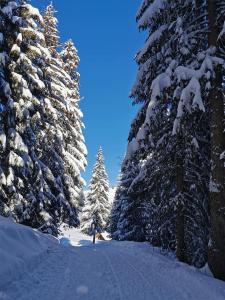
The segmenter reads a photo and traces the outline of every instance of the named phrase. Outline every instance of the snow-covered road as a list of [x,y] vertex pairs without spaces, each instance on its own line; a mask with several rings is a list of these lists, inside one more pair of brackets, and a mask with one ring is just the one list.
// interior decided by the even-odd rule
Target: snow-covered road
[[187,267],[174,261],[173,259],[165,257],[144,243],[124,242],[107,241],[92,245],[88,239],[83,238],[80,244],[85,246],[78,247],[69,245],[63,242],[64,246],[60,245],[49,251],[38,265],[30,271],[25,273],[19,280],[16,280],[2,289],[0,295],[0,300],[72,300],[77,299],[100,300],[157,300],[181,300],[185,299],[190,300],[225,300],[225,283],[221,282],[202,274],[193,268]]

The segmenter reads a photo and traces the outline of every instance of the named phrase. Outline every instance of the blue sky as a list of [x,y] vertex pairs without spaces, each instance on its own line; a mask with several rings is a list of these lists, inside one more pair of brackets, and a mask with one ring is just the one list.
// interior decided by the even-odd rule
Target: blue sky
[[[58,12],[57,17],[59,21],[59,29],[62,43],[71,37],[78,49],[81,61],[79,67],[79,71],[81,75],[81,95],[83,99],[81,102],[81,108],[84,114],[84,118],[85,128],[84,133],[88,150],[88,168],[83,176],[88,183],[90,178],[92,169],[99,146],[103,147],[105,162],[111,185],[115,184],[117,179],[121,163],[126,150],[128,134],[131,122],[135,115],[137,108],[132,106],[131,101],[128,96],[136,76],[137,68],[136,64],[134,60],[134,56],[138,49],[142,47],[144,39],[144,34],[138,31],[135,19],[136,12],[142,0],[54,0],[53,3]],[[45,0],[31,0],[32,4],[42,10],[50,2]]]

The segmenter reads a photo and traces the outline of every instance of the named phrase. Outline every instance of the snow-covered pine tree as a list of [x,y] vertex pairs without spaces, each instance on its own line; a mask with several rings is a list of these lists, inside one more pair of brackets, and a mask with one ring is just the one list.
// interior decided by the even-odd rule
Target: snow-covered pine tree
[[1,99],[0,104],[1,110],[0,108],[1,113],[0,118],[1,142],[0,153],[1,167],[0,171],[1,175],[1,181],[0,196],[0,215],[2,215],[7,216],[10,212],[8,205],[9,207],[9,200],[7,196],[7,195],[2,187],[2,179],[4,179],[4,175],[3,170],[2,163],[5,158],[6,151],[5,150],[5,145],[6,137],[4,133],[5,132],[5,128],[4,124],[7,122],[7,118],[5,113],[4,113],[7,101],[7,97],[5,94],[5,90],[8,86],[5,69],[7,57],[6,48],[6,42],[4,34],[4,30],[6,29],[5,16],[1,9],[6,5],[7,5],[7,1],[2,1],[1,3],[0,16],[0,53],[1,57],[0,70],[0,97]]
[[[198,39],[195,35],[202,21],[202,14],[197,18],[199,7],[197,2],[185,0],[177,1],[144,1],[138,14],[139,25],[142,29],[150,28],[150,33],[144,48],[138,55],[138,60],[140,67],[137,83],[133,95],[139,99],[142,90],[147,91],[149,84],[149,77],[152,69],[156,68],[156,74],[160,74],[150,83],[151,89],[150,94],[144,94],[151,99],[148,108],[150,115],[146,114],[146,120],[156,148],[149,160],[154,160],[156,154],[155,165],[152,170],[159,170],[159,172],[152,172],[153,176],[145,177],[146,186],[150,186],[155,181],[156,185],[153,189],[153,194],[158,188],[161,194],[157,197],[160,202],[161,211],[157,218],[160,222],[157,227],[160,234],[163,246],[170,244],[176,236],[177,255],[182,260],[199,266],[203,265],[206,259],[207,229],[204,224],[208,224],[208,194],[207,187],[209,178],[206,174],[209,166],[209,146],[207,149],[208,133],[207,119],[201,98],[197,95],[200,85],[197,81],[186,88],[186,95],[181,93],[182,87],[188,84],[180,79],[183,73],[179,65],[194,67],[201,66],[201,60],[205,58],[198,55],[204,46],[204,41]],[[173,123],[177,113],[182,111],[179,106],[187,95],[190,88],[196,89],[196,98],[189,97],[189,101],[193,99],[183,117],[175,120],[182,123],[182,129],[174,138],[174,127]],[[158,180],[154,180],[154,174],[159,175]],[[198,218],[192,213],[198,211]],[[170,232],[165,235],[166,227]],[[172,237],[169,228],[173,228]],[[176,174],[176,176],[170,176],[166,174]],[[152,215],[156,213],[153,208]],[[202,178],[201,183],[197,178]],[[162,32],[167,33],[164,37]],[[172,223],[168,222],[173,219]],[[156,126],[158,122],[158,130]]]
[[120,240],[130,240],[141,241],[145,240],[143,216],[144,212],[143,205],[141,204],[142,200],[132,193],[129,192],[132,183],[138,175],[142,164],[145,153],[145,146],[143,142],[139,146],[139,143],[136,139],[137,134],[140,138],[144,138],[144,131],[139,131],[139,129],[145,121],[146,106],[144,105],[139,111],[131,126],[131,128],[128,139],[128,146],[126,154],[121,167],[120,176],[113,205],[112,208],[110,218],[110,230],[112,238]]
[[[79,77],[76,70],[77,64],[72,64],[70,70],[65,68],[65,64],[68,64],[68,57],[64,56],[62,60],[56,49],[57,43],[51,42],[49,48],[52,54],[46,66],[45,71],[46,82],[48,87],[48,97],[53,108],[53,110],[48,113],[55,115],[55,120],[54,124],[57,129],[58,141],[55,146],[57,156],[61,158],[62,166],[60,172],[56,170],[60,182],[62,182],[65,197],[62,197],[61,202],[61,221],[65,222],[72,226],[76,226],[79,224],[78,217],[78,212],[82,195],[82,187],[84,182],[80,175],[81,170],[83,171],[86,165],[86,157],[87,151],[84,142],[84,138],[82,132],[83,123],[81,122],[82,114],[79,108]],[[54,14],[55,11],[52,5],[50,9],[47,8],[48,16],[44,16],[45,26],[47,28],[57,24]],[[54,34],[52,39],[46,35],[46,39],[54,40],[54,38],[57,34],[57,28],[53,29]],[[71,58],[78,63],[79,59],[76,52],[76,57]]]
[[58,21],[56,17],[55,16],[56,11],[53,6],[52,1],[46,8],[43,15],[44,23],[44,32],[46,43],[47,46],[51,54],[54,56],[57,54],[57,46],[58,48],[60,44],[60,40],[58,31],[57,26],[58,28]]
[[103,152],[101,146],[97,155],[96,162],[93,169],[92,176],[90,182],[84,207],[81,220],[81,231],[87,234],[91,234],[91,226],[94,221],[97,226],[97,231],[102,232],[106,229],[110,211],[109,194],[109,186],[108,177],[105,169],[104,162]]
[[[159,112],[160,105],[156,106],[156,102],[159,97],[161,92],[160,88],[165,88],[170,85],[170,70],[154,81],[156,75],[166,70],[171,61],[170,54],[170,45],[165,43],[165,38],[169,33],[167,24],[161,24],[164,20],[168,22],[168,16],[164,13],[160,22],[160,15],[156,13],[155,24],[159,24],[157,26],[153,24],[152,28],[155,32],[147,39],[145,47],[138,53],[136,59],[139,66],[139,70],[136,82],[130,95],[134,98],[134,103],[144,103],[132,125],[129,137],[128,153],[132,153],[132,155],[126,155],[125,162],[128,156],[133,162],[128,163],[133,167],[135,171],[130,173],[136,173],[135,177],[130,181],[128,186],[126,179],[124,187],[127,195],[130,192],[136,196],[133,199],[136,203],[134,211],[140,208],[140,201],[142,204],[142,213],[144,220],[143,225],[150,217],[149,204],[147,204],[145,200],[150,201],[151,197],[154,198],[154,195],[147,190],[148,184],[144,184],[140,180],[146,160],[150,160],[155,163],[155,167],[153,166],[153,170],[157,169],[157,161],[153,158],[154,148],[159,139],[163,136],[162,125],[164,123],[158,125],[158,130],[160,130],[161,136],[157,136],[155,129],[151,131],[152,122],[150,122],[150,118],[157,114],[161,116]],[[152,1],[144,1],[137,16],[139,20],[150,5]],[[164,110],[164,114],[166,117],[170,103],[168,102],[163,104]],[[140,28],[147,28],[149,24],[146,24],[143,19],[143,26],[140,20]],[[156,193],[154,186],[150,184],[153,188],[153,193]],[[128,207],[135,204],[130,201]],[[126,178],[126,173],[121,176]],[[144,238],[148,239],[147,234]],[[137,165],[139,163],[139,171]],[[132,239],[132,235],[130,235],[130,239]],[[153,93],[150,92],[154,89]]]
[[[199,118],[195,119],[200,126],[201,132],[198,130],[193,134],[194,142],[198,148],[202,149],[201,143],[205,144],[207,148],[210,142],[211,154],[211,173],[207,167],[204,173],[206,180],[210,172],[211,178],[209,188],[206,189],[206,181],[195,180],[195,187],[202,188],[202,194],[205,199],[204,193],[207,197],[210,190],[211,240],[209,244],[209,263],[215,275],[221,279],[225,279],[225,265],[220,262],[224,260],[224,244],[225,238],[224,234],[225,220],[223,212],[225,205],[224,197],[225,191],[225,177],[223,153],[225,148],[224,125],[224,96],[222,91],[223,85],[224,63],[224,23],[225,19],[224,14],[225,8],[224,1],[203,1],[199,0],[195,2],[195,10],[192,14],[192,25],[187,33],[192,39],[197,41],[197,59],[183,63],[183,66],[177,67],[176,72],[178,82],[181,88],[181,95],[179,101],[176,120],[175,120],[173,133],[182,132],[186,124],[188,129],[192,128],[193,121],[191,115],[196,108],[196,106],[205,113],[207,122],[207,134],[202,134],[205,132],[204,122],[199,123]],[[201,161],[204,161],[204,155],[203,151],[196,151],[203,156]],[[196,167],[200,165],[198,159],[198,165],[195,164],[193,170],[197,173]],[[202,206],[201,212],[206,212],[206,206]],[[198,205],[205,202],[202,197],[202,201],[198,201]],[[201,236],[200,241],[202,242],[204,236]],[[205,153],[207,159],[209,154]],[[190,199],[196,199],[191,196]],[[195,217],[194,220],[200,219]],[[189,165],[191,156],[189,159]]]
[[110,227],[111,238],[119,240],[127,240],[144,241],[145,237],[143,229],[144,228],[143,219],[143,208],[140,199],[135,197],[136,195],[129,193],[129,188],[131,184],[137,175],[139,169],[139,165],[133,157],[127,157],[124,161],[121,170],[121,175],[119,180],[113,205],[110,216],[109,229]]
[[[3,74],[1,81],[3,96],[1,99],[1,155],[0,159],[1,169],[1,193],[3,196],[3,200],[9,207],[16,221],[42,230],[56,235],[58,232],[59,216],[57,204],[60,196],[60,190],[56,188],[56,179],[49,168],[44,164],[43,157],[44,148],[43,141],[47,133],[47,129],[49,126],[49,120],[46,120],[44,106],[46,94],[46,89],[45,80],[43,74],[43,66],[45,65],[47,53],[44,37],[42,33],[41,25],[43,21],[39,11],[25,1],[1,1],[1,19],[4,23],[2,35],[3,39],[1,57],[1,66],[3,70]],[[50,184],[50,180],[54,184],[54,188]]]
[[[142,115],[138,114],[137,118],[133,123],[129,139],[128,152],[133,152],[135,169],[139,163],[139,172],[129,186],[125,186],[126,194],[135,195],[134,200],[142,204],[143,228],[147,239],[159,246],[174,248],[178,232],[182,232],[177,245],[183,245],[187,249],[181,249],[181,255],[180,259],[199,266],[204,264],[206,257],[207,232],[208,214],[208,197],[207,186],[209,178],[204,175],[209,165],[209,152],[206,147],[208,132],[206,124],[207,119],[200,99],[196,97],[190,110],[188,126],[181,122],[184,129],[181,135],[173,135],[174,124],[177,114],[177,107],[181,96],[182,84],[186,87],[186,83],[179,80],[183,73],[179,71],[178,66],[183,65],[200,66],[203,59],[202,55],[197,56],[201,44],[197,39],[190,36],[196,32],[195,14],[198,6],[193,5],[193,1],[186,0],[150,1],[142,1],[137,17],[140,29],[149,29],[149,34],[144,47],[137,55],[136,59],[139,66],[137,80],[130,95],[134,98],[134,103],[143,102]],[[177,180],[181,171],[184,175],[183,183]],[[120,210],[120,215],[124,207],[116,203]],[[178,163],[178,153],[182,160]],[[182,214],[179,219],[179,210]],[[198,178],[204,179],[199,182]],[[189,164],[192,158],[193,163]],[[201,249],[197,253],[196,249]]]
[[[80,76],[78,72],[77,73],[77,68],[80,61],[78,54],[78,52],[72,40],[70,39],[64,43],[63,48],[60,54],[61,60],[62,58],[64,70],[68,73],[73,80],[74,82],[74,84],[79,84],[79,80]],[[75,89],[78,90],[78,88]]]
[[[71,39],[65,43],[60,55],[62,62],[63,70],[70,76],[65,78],[65,84],[67,88],[68,94],[67,102],[68,108],[68,119],[70,122],[72,130],[67,131],[67,135],[65,135],[65,141],[67,146],[65,154],[69,157],[73,157],[74,160],[78,166],[78,169],[84,171],[87,163],[86,158],[87,154],[87,150],[85,144],[85,140],[82,131],[84,127],[82,120],[83,115],[81,111],[79,106],[80,102],[79,85],[80,74],[77,71],[79,61],[78,52],[73,43]],[[73,172],[71,168],[71,164],[70,159],[66,160],[66,169],[69,175],[68,177],[70,189],[72,194],[74,194],[73,189],[79,194],[75,196],[79,205],[81,209],[82,203],[82,188],[85,182],[80,175],[80,172]]]

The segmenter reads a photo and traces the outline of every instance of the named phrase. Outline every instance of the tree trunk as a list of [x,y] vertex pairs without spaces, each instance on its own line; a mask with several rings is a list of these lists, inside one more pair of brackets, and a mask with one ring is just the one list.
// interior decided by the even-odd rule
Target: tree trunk
[[[209,96],[209,100],[211,112],[210,130],[211,132],[211,176],[210,191],[211,225],[210,240],[208,252],[208,263],[215,277],[220,279],[225,280],[225,216],[224,212],[225,204],[225,172],[223,160],[221,160],[221,155],[225,149],[224,120],[224,99],[222,89],[222,70],[220,66],[217,66],[215,70],[215,77],[212,81],[212,89]],[[216,12],[217,1],[213,0],[208,0],[208,12],[209,28],[208,41],[210,47],[216,47],[219,32],[215,22],[217,17]]]
[[184,173],[183,154],[182,156],[183,149],[183,145],[182,136],[178,136],[178,144],[179,142],[176,160],[177,174],[177,187],[178,197],[176,227],[176,255],[180,262],[188,263],[187,262],[186,246],[185,241],[185,225],[184,206],[185,208],[183,196],[184,198]]

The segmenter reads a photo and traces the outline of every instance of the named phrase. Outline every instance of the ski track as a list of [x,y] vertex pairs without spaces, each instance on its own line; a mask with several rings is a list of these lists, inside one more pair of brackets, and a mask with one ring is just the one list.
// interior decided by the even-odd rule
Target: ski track
[[[142,244],[129,242],[103,242],[96,245],[92,245],[80,247],[66,246],[68,247],[57,246],[46,254],[45,258],[36,267],[31,270],[28,269],[21,278],[14,281],[7,287],[0,287],[0,300],[74,300],[78,299],[93,300],[173,300],[220,300],[225,299],[225,288],[221,282],[201,274],[194,270],[152,251],[150,247],[149,248]],[[210,290],[204,288],[210,285]]]

